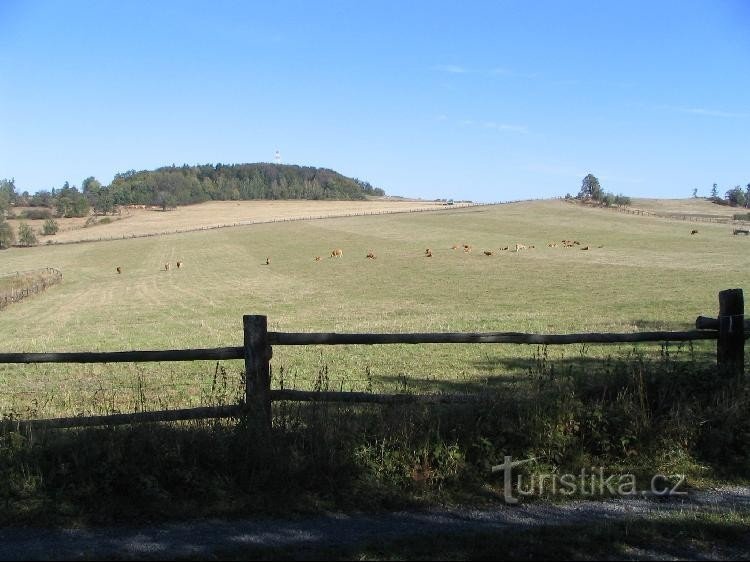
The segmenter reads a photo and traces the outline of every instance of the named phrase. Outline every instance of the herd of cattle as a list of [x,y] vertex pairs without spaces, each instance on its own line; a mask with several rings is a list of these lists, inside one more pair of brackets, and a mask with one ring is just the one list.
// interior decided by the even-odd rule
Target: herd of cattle
[[[569,248],[580,247],[579,249],[585,251],[591,250],[593,246],[589,245],[583,246],[578,240],[568,240],[566,239],[559,242],[551,242],[546,245],[550,248],[558,248],[556,247]],[[528,250],[535,249],[535,245],[527,245],[520,243],[499,248],[499,251],[504,251],[519,252],[523,250]],[[472,253],[472,246],[469,244],[453,244],[450,249],[455,250],[462,248],[464,253]],[[330,258],[339,258],[343,257],[343,250],[339,248],[331,250]],[[423,255],[428,258],[434,257],[431,248],[426,248]],[[367,250],[366,259],[376,259],[376,254],[371,250]],[[497,252],[485,249],[482,253],[486,256],[493,256]],[[736,229],[733,234],[750,234],[747,230],[741,229]],[[175,266],[179,269],[183,266],[183,261],[177,261]],[[314,261],[318,262],[322,260],[321,255],[314,256]],[[166,262],[164,268],[165,271],[170,270],[170,263]],[[265,265],[271,265],[270,257],[266,257]],[[699,234],[698,230],[692,230],[689,234],[694,235]],[[122,269],[118,266],[116,270],[118,274],[122,274]],[[600,245],[596,248],[602,249],[604,245]]]

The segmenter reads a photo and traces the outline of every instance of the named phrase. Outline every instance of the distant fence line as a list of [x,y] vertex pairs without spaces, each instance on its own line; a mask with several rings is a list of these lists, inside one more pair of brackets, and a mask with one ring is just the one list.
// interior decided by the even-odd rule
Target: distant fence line
[[17,423],[34,427],[54,427],[58,428],[125,424],[159,421],[171,421],[248,416],[262,428],[271,429],[271,404],[275,401],[366,403],[388,404],[401,403],[420,403],[427,404],[479,402],[485,398],[480,394],[378,394],[367,392],[330,392],[271,389],[270,363],[275,345],[350,345],[474,343],[539,344],[610,343],[717,340],[717,372],[723,376],[741,377],[744,373],[744,347],[750,327],[744,317],[744,299],[742,289],[730,289],[719,292],[719,313],[717,318],[697,317],[696,330],[676,332],[594,333],[551,335],[514,333],[425,333],[357,334],[268,332],[266,315],[243,315],[244,346],[238,347],[178,350],[105,352],[25,353],[0,353],[0,363],[95,363],[245,359],[245,386],[244,400],[234,405],[81,417],[72,417],[22,421]]
[[[732,224],[736,223],[745,224],[749,221],[743,219],[736,219],[733,217],[709,217],[684,214],[661,213],[640,209],[630,208],[623,206],[598,206],[590,205],[591,208],[603,209],[616,211],[622,213],[641,216],[648,216],[673,220],[679,220],[689,222],[698,222],[724,224]],[[567,202],[574,204],[579,204],[578,200],[563,199]]]
[[59,270],[49,267],[36,270],[32,270],[2,275],[0,275],[0,280],[16,277],[20,279],[27,276],[30,278],[30,283],[21,282],[23,286],[19,287],[11,287],[7,289],[0,288],[0,310],[11,304],[17,302],[31,295],[38,294],[50,286],[60,282],[63,276]]
[[316,220],[362,216],[373,216],[377,215],[440,211],[480,206],[495,205],[499,203],[457,203],[433,208],[427,208],[400,210],[384,210],[334,214],[314,215],[295,217],[285,217],[269,219],[249,220],[232,223],[194,227],[142,234],[134,234],[69,241],[62,241],[48,240],[46,245],[61,245],[120,240],[151,237],[184,233],[262,224],[310,220]]

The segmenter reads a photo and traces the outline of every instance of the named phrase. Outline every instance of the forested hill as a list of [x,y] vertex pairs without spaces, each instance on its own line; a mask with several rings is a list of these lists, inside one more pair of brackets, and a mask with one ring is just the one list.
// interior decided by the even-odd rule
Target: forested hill
[[110,185],[101,189],[115,205],[139,204],[172,206],[197,203],[213,200],[285,199],[363,199],[368,195],[384,195],[384,190],[373,187],[367,182],[349,178],[329,169],[265,163],[250,164],[181,166],[164,167],[151,171],[133,171],[117,174]]

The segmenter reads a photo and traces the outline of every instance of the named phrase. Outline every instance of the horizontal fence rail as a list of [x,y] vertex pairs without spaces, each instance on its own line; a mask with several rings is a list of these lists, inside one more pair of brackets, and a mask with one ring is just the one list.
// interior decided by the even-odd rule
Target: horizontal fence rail
[[[399,344],[516,344],[547,345],[639,343],[651,342],[713,340],[718,339],[718,332],[711,330],[696,330],[692,331],[666,331],[623,333],[590,333],[551,335],[512,332],[492,333],[306,333],[268,332],[269,345],[294,346],[319,345],[376,345]],[[104,352],[11,353],[0,353],[0,363],[107,363],[244,359],[244,347],[223,347],[201,349]]]
[[694,330],[696,331],[675,332],[667,331],[623,333],[586,333],[551,335],[510,332],[488,333],[389,333],[380,334],[364,333],[296,333],[268,332],[268,339],[270,345],[359,345],[396,344],[445,344],[449,343],[460,344],[523,344],[562,345],[580,343],[598,343],[603,344],[620,343],[707,340],[717,339],[719,335],[715,332]]
[[719,292],[719,315],[715,319],[701,316],[696,319],[696,330],[618,333],[535,334],[512,332],[468,333],[309,333],[268,332],[266,315],[243,315],[244,346],[182,350],[98,352],[26,353],[0,353],[0,363],[101,363],[245,359],[245,402],[236,405],[82,417],[22,421],[16,423],[37,427],[62,428],[101,425],[118,425],[144,422],[188,420],[245,416],[254,423],[269,430],[271,426],[271,404],[275,401],[400,404],[416,403],[429,404],[477,403],[484,398],[479,394],[379,394],[368,392],[347,392],[276,390],[270,388],[270,364],[273,346],[318,345],[449,344],[527,344],[536,345],[603,344],[713,340],[717,342],[717,375],[741,377],[744,373],[744,342],[750,334],[750,323],[744,319],[744,297],[741,289],[731,289]]

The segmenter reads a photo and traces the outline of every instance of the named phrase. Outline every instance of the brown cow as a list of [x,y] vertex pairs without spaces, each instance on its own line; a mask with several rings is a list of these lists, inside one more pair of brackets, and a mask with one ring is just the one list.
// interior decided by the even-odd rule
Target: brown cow
[[431,254],[431,250],[432,249],[428,248],[425,250],[425,254]]
[[700,233],[698,232],[700,231],[693,229],[695,230],[692,230],[690,234],[693,235]]
[[165,271],[168,271],[170,268],[170,264],[168,261],[165,265]]
[[342,257],[343,255],[343,250],[341,249],[334,249],[331,253],[331,258],[338,257]]
[[177,261],[176,264],[176,265],[179,270],[182,266],[182,262],[181,261]]
[[371,251],[369,251],[366,257],[369,259],[376,259],[376,258],[375,254]]
[[119,267],[116,267],[116,270],[118,274],[121,274],[121,267],[117,266]]
[[483,251],[484,255],[488,256],[492,256],[493,254],[493,252],[488,250]]
[[322,257],[321,259],[321,256],[315,256],[314,261],[321,261]]
[[464,245],[464,252],[467,253],[471,253],[472,251],[472,247],[469,245]]
[[582,247],[581,250],[588,250],[591,248],[588,246],[584,246],[586,247]]
[[431,258],[433,256],[432,252],[428,249],[426,255],[425,253],[425,257]]
[[265,264],[268,265],[270,265],[270,257],[267,257],[266,260]]

